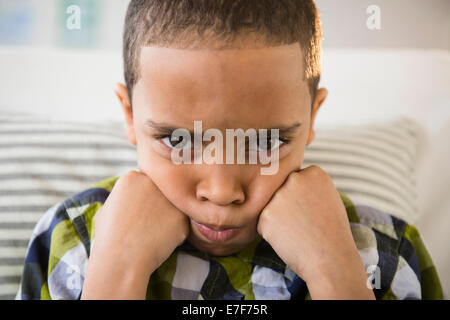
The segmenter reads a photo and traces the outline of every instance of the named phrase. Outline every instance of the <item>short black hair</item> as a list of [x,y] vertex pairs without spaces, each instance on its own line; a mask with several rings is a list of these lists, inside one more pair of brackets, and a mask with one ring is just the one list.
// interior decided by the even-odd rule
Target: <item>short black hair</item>
[[312,102],[314,99],[320,78],[321,66],[321,47],[322,33],[318,12],[313,0],[131,0],[126,13],[123,40],[124,77],[131,103],[133,89],[140,77],[139,62],[141,47],[151,45],[184,49],[192,49],[215,46],[219,49],[231,48],[237,39],[245,39],[251,35],[266,46],[276,46],[299,42],[304,58],[304,79],[307,79]]

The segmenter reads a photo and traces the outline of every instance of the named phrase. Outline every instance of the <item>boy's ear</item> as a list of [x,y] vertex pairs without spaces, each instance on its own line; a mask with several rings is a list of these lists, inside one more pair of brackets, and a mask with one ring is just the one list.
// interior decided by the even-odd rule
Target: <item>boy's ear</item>
[[316,116],[318,112],[318,111],[325,100],[328,94],[328,90],[325,88],[321,88],[317,90],[314,102],[313,103],[311,117],[309,135],[307,142],[307,146],[313,141],[315,137],[315,133],[314,124]]
[[136,137],[134,129],[132,112],[131,105],[126,87],[122,83],[118,83],[115,88],[115,93],[118,98],[123,110],[125,118],[127,128],[126,135],[128,140],[134,145],[136,145]]

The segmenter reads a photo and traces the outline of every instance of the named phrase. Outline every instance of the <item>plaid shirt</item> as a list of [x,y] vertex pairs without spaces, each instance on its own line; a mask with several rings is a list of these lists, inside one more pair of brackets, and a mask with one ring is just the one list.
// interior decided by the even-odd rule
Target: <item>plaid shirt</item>
[[[199,251],[187,242],[177,247],[173,253],[151,276],[147,292],[147,299],[228,299],[232,300],[251,299],[310,299],[306,283],[283,262],[265,240],[259,237],[243,249],[234,255],[223,257],[214,257]],[[104,180],[58,204],[50,208],[35,226],[28,246],[21,283],[16,299],[80,299],[81,292],[94,234],[93,218],[97,210],[103,205],[119,176],[115,176]],[[422,241],[417,229],[396,217],[350,200],[345,194],[340,193],[345,206],[354,239],[369,277],[368,283],[372,288],[377,299],[443,299],[444,295],[434,264]]]

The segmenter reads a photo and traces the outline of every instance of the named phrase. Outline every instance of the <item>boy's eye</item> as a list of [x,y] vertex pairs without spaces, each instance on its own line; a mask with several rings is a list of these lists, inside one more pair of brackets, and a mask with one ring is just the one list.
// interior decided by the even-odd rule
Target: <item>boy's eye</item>
[[268,139],[256,139],[258,140],[256,144],[251,142],[250,143],[249,149],[253,151],[261,152],[262,151],[272,151],[280,147],[284,142],[283,140],[279,138],[273,139],[275,138],[270,138]]
[[[272,151],[284,144],[289,142],[289,139],[285,138],[274,138],[270,137],[265,139],[263,138],[258,138],[253,141],[249,141],[249,146],[248,150],[259,152],[266,151]],[[158,137],[167,147],[173,149],[185,150],[193,148],[193,144],[191,140],[184,141],[182,137],[174,137],[166,135]]]
[[266,144],[259,144],[259,150],[261,151],[265,151],[269,150],[271,151],[276,149],[280,147],[284,142],[280,139],[272,139],[267,143],[266,141]]
[[184,141],[182,137],[178,137],[164,136],[165,137],[161,137],[162,142],[167,146],[172,149],[190,149],[192,148],[192,144],[190,140],[186,141]]

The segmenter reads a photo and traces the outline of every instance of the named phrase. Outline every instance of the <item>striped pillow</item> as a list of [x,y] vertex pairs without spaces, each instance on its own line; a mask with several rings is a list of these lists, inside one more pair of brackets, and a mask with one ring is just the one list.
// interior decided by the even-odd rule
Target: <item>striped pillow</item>
[[415,122],[407,118],[400,118],[389,123],[347,127],[340,127],[317,130],[315,139],[307,148],[305,152],[303,167],[314,164],[324,169],[331,177],[337,189],[345,193],[356,203],[362,203],[373,207],[401,218],[412,224],[418,220],[418,207],[416,181],[416,170],[418,162],[418,151],[424,135],[421,127]]
[[[17,292],[28,242],[35,224],[48,208],[97,182],[113,175],[120,175],[129,170],[136,169],[136,148],[125,139],[125,126],[119,123],[107,125],[54,121],[28,115],[0,113],[0,299],[12,299]],[[339,128],[318,130],[315,141],[306,149],[304,167],[313,164],[318,165],[330,174],[338,189],[348,194],[354,201],[368,204],[411,221],[416,217],[417,211],[414,170],[419,129],[411,120],[403,119],[388,124],[349,128]]]
[[45,120],[45,119],[27,116],[0,114],[0,300],[13,298],[18,289],[28,242],[35,224],[45,211],[55,204],[101,180],[113,175],[119,175],[131,169],[136,170],[136,148],[126,140],[124,135],[125,129],[119,125],[111,126]]

